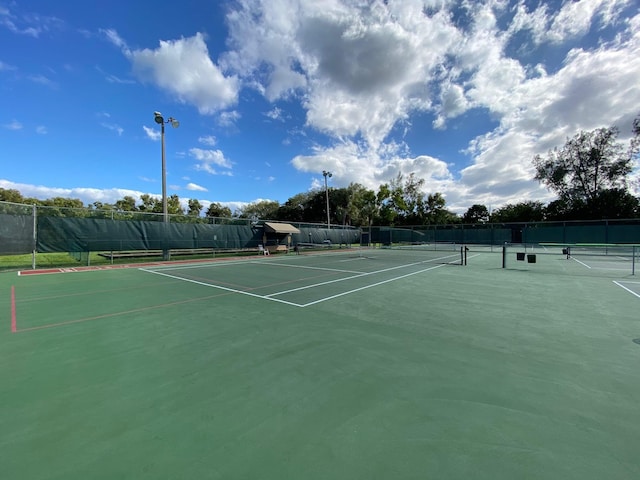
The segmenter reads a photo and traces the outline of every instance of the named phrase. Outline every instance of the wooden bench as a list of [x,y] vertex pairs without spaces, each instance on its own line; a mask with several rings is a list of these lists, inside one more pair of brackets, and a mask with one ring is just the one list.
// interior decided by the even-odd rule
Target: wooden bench
[[[162,250],[136,250],[134,251],[116,251],[107,253],[105,252],[99,253],[98,255],[112,260],[116,259],[133,258],[156,257],[160,257],[164,254]],[[216,250],[212,248],[197,248],[195,249],[173,249],[169,250],[171,256],[198,255],[209,255],[213,256],[217,253],[230,253],[246,251],[251,251],[246,249],[222,249]]]
[[281,252],[288,253],[289,249],[290,248],[286,245],[267,245],[266,249],[268,249],[270,253],[276,253]]

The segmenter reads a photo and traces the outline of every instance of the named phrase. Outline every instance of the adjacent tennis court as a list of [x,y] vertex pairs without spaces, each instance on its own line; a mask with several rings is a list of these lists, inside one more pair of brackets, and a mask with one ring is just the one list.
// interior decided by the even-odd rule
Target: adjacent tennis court
[[630,272],[571,274],[561,253],[501,268],[502,251],[476,248],[463,253],[455,246],[449,249],[350,249],[214,261],[152,264],[130,268],[91,268],[36,275],[0,274],[0,307],[5,326],[0,329],[0,466],[4,478],[26,479],[125,478],[318,478],[491,478],[635,479],[640,477],[640,374],[640,280]]

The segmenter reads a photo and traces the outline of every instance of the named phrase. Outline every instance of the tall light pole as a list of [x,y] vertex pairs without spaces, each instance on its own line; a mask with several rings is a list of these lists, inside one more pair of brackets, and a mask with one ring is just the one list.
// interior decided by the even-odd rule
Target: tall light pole
[[330,229],[330,216],[329,203],[329,199],[327,181],[327,177],[332,177],[332,173],[328,171],[323,170],[322,175],[323,173],[325,183],[326,199],[327,222],[327,228]]
[[[163,219],[164,223],[169,223],[166,184],[166,171],[165,148],[165,142],[164,138],[165,134],[165,123],[170,123],[174,129],[179,126],[179,122],[171,116],[165,121],[161,113],[156,111],[154,114],[154,119],[157,124],[161,125],[161,147],[162,169],[162,193],[163,215]],[[168,250],[163,249],[163,259],[168,260],[169,254]]]

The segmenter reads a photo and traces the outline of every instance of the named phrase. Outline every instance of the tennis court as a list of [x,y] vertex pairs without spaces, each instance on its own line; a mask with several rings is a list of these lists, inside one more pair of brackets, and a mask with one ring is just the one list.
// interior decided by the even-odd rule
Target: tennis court
[[572,275],[556,256],[502,269],[500,249],[470,249],[466,267],[457,247],[436,251],[417,249],[351,249],[213,261],[151,264],[129,268],[90,268],[35,275],[0,274],[0,307],[5,326],[0,329],[0,468],[7,479],[145,478],[278,479],[288,478],[341,479],[475,478],[480,479],[640,479],[640,316],[640,277],[627,272],[595,271]]

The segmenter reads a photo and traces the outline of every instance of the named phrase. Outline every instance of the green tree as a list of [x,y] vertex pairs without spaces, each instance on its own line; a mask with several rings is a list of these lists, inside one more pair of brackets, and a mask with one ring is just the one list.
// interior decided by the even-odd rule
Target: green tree
[[424,179],[420,179],[412,172],[406,179],[401,172],[388,184],[381,185],[378,194],[377,200],[380,207],[379,213],[382,221],[387,220],[391,220],[390,224],[406,225],[415,224],[415,225],[424,224],[427,220],[427,214],[428,206],[425,200],[425,195],[423,191]]
[[133,212],[138,210],[136,206],[136,199],[131,196],[126,196],[121,199],[115,202],[115,210],[123,212]]
[[218,202],[215,202],[210,204],[206,212],[206,217],[229,218],[233,215],[229,207],[224,206]]
[[495,210],[491,216],[491,221],[497,223],[522,222],[537,222],[545,220],[545,207],[543,203],[538,201],[526,201],[515,204],[507,204]]
[[433,224],[441,224],[456,223],[458,220],[455,214],[445,209],[446,201],[444,197],[439,191],[428,195],[425,204],[425,211],[426,223]]
[[10,202],[15,203],[24,203],[24,199],[22,195],[18,190],[12,189],[8,189],[0,188],[0,201]]
[[154,212],[158,213],[162,212],[162,203],[160,199],[153,197],[148,194],[142,194],[140,197],[139,211],[146,212]]
[[90,210],[91,209],[109,211],[110,211],[115,209],[114,205],[108,203],[104,203],[99,201],[96,201],[89,205]]
[[187,215],[196,217],[200,216],[200,214],[203,208],[203,205],[196,199],[189,199],[188,202],[188,210]]
[[[635,137],[628,148],[616,140],[620,131],[615,127],[609,127],[587,132],[582,131],[567,141],[563,147],[551,150],[545,157],[538,155],[532,160],[536,170],[536,178],[554,192],[571,208],[593,203],[606,189],[627,189],[627,178],[632,170],[634,157],[637,153],[637,142],[638,132],[634,130]],[[634,122],[635,130],[639,124]]]
[[624,219],[635,218],[640,213],[639,208],[639,200],[627,191],[623,189],[610,189],[602,191],[592,200],[574,205],[571,214],[571,219],[577,220],[582,219]]
[[378,205],[377,218],[379,225],[394,225],[398,213],[395,207],[395,203],[391,200],[392,194],[391,187],[387,184],[381,184],[376,195],[376,204]]
[[238,214],[239,218],[255,218],[267,220],[276,218],[279,207],[279,202],[267,200],[263,200],[251,203],[250,203],[239,209]]
[[[329,192],[330,214],[332,225],[348,225],[352,224],[352,214],[354,213],[352,207],[352,191],[348,188],[331,188]],[[326,218],[326,212],[325,214],[325,220]]]
[[352,225],[357,226],[368,226],[372,224],[378,211],[378,206],[376,202],[376,195],[374,191],[368,189],[362,185],[357,183],[351,183],[347,188],[350,194],[348,209]]
[[307,217],[307,213],[309,206],[311,196],[311,192],[306,192],[297,194],[287,200],[284,204],[280,205],[276,214],[276,220],[298,222],[310,221]]
[[169,214],[175,215],[184,214],[184,211],[181,205],[179,196],[176,194],[172,194],[174,195],[169,196],[167,200],[167,209]]
[[546,221],[551,221],[572,220],[572,209],[568,202],[562,199],[558,199],[551,202],[546,206],[545,211],[545,217],[544,217]]
[[465,223],[474,224],[481,223],[485,223],[489,221],[489,211],[485,205],[477,204],[473,204],[462,217],[462,221]]

